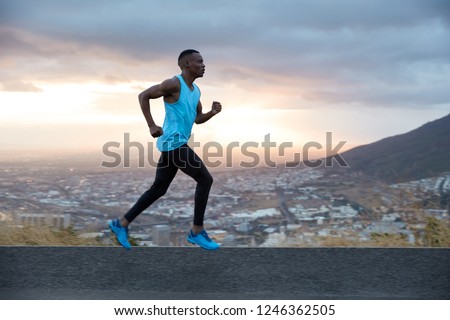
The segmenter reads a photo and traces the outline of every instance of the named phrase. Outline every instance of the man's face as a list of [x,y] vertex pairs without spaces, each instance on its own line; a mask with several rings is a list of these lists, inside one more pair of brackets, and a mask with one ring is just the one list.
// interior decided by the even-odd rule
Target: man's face
[[203,77],[203,76],[205,72],[205,66],[202,55],[198,53],[192,53],[189,57],[189,70],[197,77]]

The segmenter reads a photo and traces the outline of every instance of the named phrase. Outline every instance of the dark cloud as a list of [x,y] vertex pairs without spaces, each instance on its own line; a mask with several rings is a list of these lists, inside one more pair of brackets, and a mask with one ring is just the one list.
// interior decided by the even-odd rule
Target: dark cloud
[[[116,73],[101,69],[126,63],[148,66],[159,61],[175,63],[176,56],[183,49],[193,47],[204,53],[206,63],[223,72],[227,81],[234,81],[251,90],[251,84],[261,79],[268,85],[273,81],[294,91],[301,85],[306,85],[311,97],[334,102],[359,102],[370,105],[388,105],[420,107],[421,103],[436,104],[449,103],[449,96],[443,88],[450,85],[450,2],[445,0],[359,1],[355,0],[333,1],[318,0],[300,1],[177,1],[173,0],[147,1],[21,1],[9,0],[0,3],[0,29],[1,57],[13,56],[31,60],[28,66],[38,73],[44,71],[31,65],[42,65],[33,61],[47,59],[47,77],[71,72],[80,76],[118,78],[132,78],[124,71]],[[220,79],[217,72],[211,76],[218,83]],[[20,83],[24,79],[8,79]],[[20,76],[21,72],[8,74]]]

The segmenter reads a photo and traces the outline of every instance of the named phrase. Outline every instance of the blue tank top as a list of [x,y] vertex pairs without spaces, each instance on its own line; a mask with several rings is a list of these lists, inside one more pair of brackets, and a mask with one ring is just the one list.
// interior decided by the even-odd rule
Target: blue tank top
[[163,129],[163,135],[158,138],[157,147],[159,151],[168,151],[173,150],[187,143],[190,137],[192,128],[197,114],[197,108],[200,98],[200,91],[197,85],[193,83],[193,91],[188,87],[181,75],[176,75],[180,82],[180,92],[178,101],[174,103],[170,103],[164,102],[165,108],[165,117],[162,129]]

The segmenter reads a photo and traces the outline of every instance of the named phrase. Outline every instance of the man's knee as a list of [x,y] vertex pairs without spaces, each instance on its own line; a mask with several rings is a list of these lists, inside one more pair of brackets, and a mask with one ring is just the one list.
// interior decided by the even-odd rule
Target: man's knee
[[155,180],[152,186],[147,192],[150,192],[154,194],[158,197],[161,197],[165,195],[167,191],[169,186],[165,183],[164,182],[159,180]]
[[204,175],[203,179],[202,179],[206,185],[210,186],[212,185],[214,180],[212,176],[208,173],[209,174]]
[[200,184],[207,186],[211,186],[213,182],[213,179],[211,175],[208,171],[203,171],[203,170],[199,172],[198,171],[197,175],[192,176],[197,183]]

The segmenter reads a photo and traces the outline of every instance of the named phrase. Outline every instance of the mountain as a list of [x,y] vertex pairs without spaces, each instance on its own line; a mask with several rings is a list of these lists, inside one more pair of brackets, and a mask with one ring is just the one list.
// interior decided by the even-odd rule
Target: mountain
[[418,128],[407,133],[386,138],[370,144],[357,147],[340,154],[350,167],[350,170],[357,171],[362,173],[390,183],[414,180],[435,176],[445,172],[450,172],[450,114],[444,117],[426,124]]

